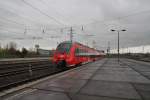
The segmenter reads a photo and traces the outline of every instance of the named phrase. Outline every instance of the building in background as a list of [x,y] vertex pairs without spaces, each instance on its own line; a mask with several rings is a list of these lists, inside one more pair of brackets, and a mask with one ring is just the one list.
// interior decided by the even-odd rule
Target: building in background
[[39,55],[44,56],[53,56],[53,55],[55,51],[56,50],[48,50],[42,49],[38,49],[38,51]]

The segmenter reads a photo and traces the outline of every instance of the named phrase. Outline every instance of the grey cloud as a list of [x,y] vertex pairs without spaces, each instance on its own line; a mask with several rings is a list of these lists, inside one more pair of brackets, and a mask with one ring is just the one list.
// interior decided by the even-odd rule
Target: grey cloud
[[[150,39],[149,41],[150,33],[149,29],[150,25],[150,19],[149,21],[150,15],[150,0],[24,0],[29,3],[43,12],[54,18],[67,26],[71,27],[72,26],[76,25],[79,27],[73,27],[75,35],[74,36],[74,40],[85,43],[86,45],[87,41],[89,45],[92,46],[92,41],[95,40],[97,45],[100,49],[107,46],[108,41],[110,41],[112,48],[116,48],[116,43],[117,33],[109,31],[112,29],[125,29],[128,31],[120,33],[121,43],[121,47],[135,46],[142,45],[146,45],[150,44]],[[37,42],[44,48],[55,48],[58,42],[69,39],[68,33],[69,28],[65,29],[64,28],[62,33],[60,28],[65,26],[60,25],[53,20],[42,14],[25,3],[21,0],[0,0],[0,40],[1,44],[5,44],[11,41],[15,41],[21,47],[29,47],[27,48],[33,47]],[[17,37],[30,38],[36,36],[43,37],[43,40],[31,40],[23,39],[25,40],[9,39],[3,41],[7,36],[12,37]],[[95,36],[91,37],[81,36],[81,34],[92,34]],[[47,38],[53,36],[57,36],[58,34],[62,38],[51,39],[53,38]],[[28,34],[24,35],[25,28],[28,28],[27,33]],[[84,32],[80,29],[83,24],[84,26]],[[44,36],[42,32],[43,28],[46,31]],[[20,25],[13,22],[16,22],[25,25]],[[5,32],[4,30],[9,31],[11,32]],[[53,31],[50,29],[57,29]],[[19,33],[21,34],[15,34],[15,32]],[[119,17],[121,19],[115,19]]]

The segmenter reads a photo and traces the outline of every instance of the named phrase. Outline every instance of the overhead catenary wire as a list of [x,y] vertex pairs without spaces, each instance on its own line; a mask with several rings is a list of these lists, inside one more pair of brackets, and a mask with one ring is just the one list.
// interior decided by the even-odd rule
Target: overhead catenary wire
[[[143,13],[148,13],[150,10],[145,10],[147,11],[139,12],[132,14],[120,17],[118,17],[110,20],[118,20],[119,18],[119,20],[123,18],[129,17],[135,15],[137,15]],[[62,28],[49,29],[46,30],[50,31],[54,31],[59,29],[62,30],[66,29],[67,28],[71,28],[69,27],[64,27]],[[20,23],[19,23],[15,21],[3,18],[4,19],[10,22],[20,25],[25,25]],[[26,27],[26,30],[34,30],[36,29],[29,28],[27,29]],[[82,26],[82,32],[83,30],[83,25],[80,25],[81,28]],[[104,21],[100,21],[101,22],[106,22],[106,20],[102,20]],[[99,21],[97,22],[94,23],[99,23]],[[93,24],[94,22],[93,23],[89,23],[89,24]],[[79,27],[77,26],[72,26],[75,27]],[[1,16],[1,18],[2,18],[2,17]],[[88,24],[87,23],[87,25],[88,25]],[[62,32],[62,31],[61,30],[61,32]]]
[[[18,22],[13,20],[7,19],[2,17],[0,17],[3,20],[7,21],[7,22],[12,23],[18,25],[18,26],[23,26],[24,28],[27,27],[27,25]],[[17,13],[14,13],[15,12],[9,11],[9,10],[2,9],[4,10],[7,12],[11,13],[26,20],[32,21],[33,23],[35,23],[35,21],[32,20],[27,18],[24,18],[23,16],[19,15]],[[26,28],[26,30],[36,30],[36,29],[32,29],[32,28]],[[55,28],[55,29],[51,29],[52,31],[55,31],[55,30],[61,29],[61,28]],[[36,22],[36,24],[41,24]],[[66,27],[63,27],[64,30]],[[32,27],[28,25],[28,27]],[[41,25],[43,26],[42,24]],[[13,27],[13,26],[12,26]],[[38,29],[37,30],[38,30]]]
[[[69,27],[64,27],[59,29],[65,29],[65,28],[69,28]],[[26,28],[26,30],[34,30],[30,28],[30,29],[28,29]],[[21,25],[21,24],[16,22],[18,25]],[[56,29],[57,30],[58,28]],[[22,25],[23,25],[23,24]],[[48,29],[49,30],[49,29]]]
[[123,16],[121,16],[117,17],[104,20],[98,20],[90,23],[84,24],[83,25],[83,26],[87,26],[88,25],[100,23],[106,25],[105,22],[117,20],[121,20],[129,17],[139,15],[145,13],[150,13],[150,9],[146,10],[140,12],[136,12]]
[[[8,30],[3,28],[3,29],[0,30],[2,31],[6,31],[10,33],[20,34],[20,32],[16,32]],[[23,33],[23,32],[22,31],[22,33]]]
[[16,21],[4,18],[0,16],[0,18],[9,22],[12,23],[19,25],[26,26],[23,24],[19,23]]
[[[62,32],[61,33],[65,31],[65,29],[68,29],[66,28],[31,28],[26,26],[22,28],[19,28],[19,30],[20,30],[24,31],[20,33],[24,33],[24,36],[28,31],[32,31],[37,32],[42,31],[42,33],[51,34],[48,32],[53,31],[58,32]],[[0,28],[5,29],[11,29],[9,28],[14,29],[18,29],[17,27],[15,28],[4,26],[2,24]]]
[[[27,25],[18,22],[13,20],[7,19],[5,18],[5,19],[1,17],[0,18],[4,19],[4,20],[14,24],[17,24],[18,26],[23,26],[25,28]],[[28,20],[34,22],[35,23],[36,22],[30,19],[27,18],[25,18],[22,16],[17,14],[17,13],[14,13],[15,12],[9,11],[9,10],[2,9],[10,13],[15,14],[17,16],[29,21]],[[48,31],[56,31],[56,30],[60,30],[63,29],[63,30],[67,28],[70,28],[70,27],[67,27],[65,26],[65,27],[55,28],[55,29],[47,29]],[[36,29],[32,29],[32,28],[26,28],[26,30],[36,30]],[[28,25],[28,27],[33,27]],[[40,23],[36,23],[36,24],[40,24]],[[12,27],[14,27],[13,25]],[[42,24],[41,25],[43,26]],[[37,29],[38,30],[38,29]]]
[[54,21],[58,24],[65,26],[64,24],[59,21],[55,18],[47,14],[39,9],[35,7],[31,4],[24,0],[22,0],[23,2],[29,6],[43,15],[48,17],[49,19]]
[[[35,21],[31,20],[31,19],[24,18],[23,16],[18,15],[18,14],[11,11],[8,11],[8,10],[4,10],[8,12],[17,15],[18,17],[22,17],[23,19],[26,19],[35,23]],[[24,25],[24,26],[27,26],[25,24],[18,23],[17,21],[12,21],[10,20],[11,22],[15,22],[15,24],[18,24],[18,25]],[[66,29],[66,28],[70,28],[70,27],[67,27],[65,26],[65,27],[56,28],[51,30],[55,30],[56,29],[57,30],[57,29]],[[36,22],[36,24],[40,24],[40,23],[38,23]],[[44,12],[42,13],[42,11],[41,12],[42,15]],[[30,28],[30,30],[33,30]],[[44,26],[41,24],[42,26]],[[9,21],[9,20],[6,20]],[[49,17],[50,17],[50,16]],[[61,24],[62,24],[62,23]],[[64,25],[64,24],[63,24]],[[31,26],[30,27],[31,27]]]
[[[123,18],[129,17],[134,15],[142,14],[142,13],[149,13],[150,10],[141,11],[141,12],[130,13],[132,14],[126,15],[127,16],[117,17],[118,18],[108,19],[108,20],[104,20],[102,22],[104,21],[104,22],[109,20],[117,20],[117,19],[122,19]],[[102,21],[97,21],[97,22],[95,22],[95,23],[97,23]],[[89,23],[89,24],[92,24],[92,23]],[[24,1],[24,0],[23,0]],[[12,21],[11,21],[12,22]],[[94,23],[94,22],[93,22]],[[88,24],[87,25],[88,25]],[[74,27],[74,26],[73,27]]]
[[110,25],[112,24],[106,24],[106,22],[110,21],[121,20],[129,17],[138,15],[146,13],[150,13],[150,9],[146,10],[140,12],[136,12],[123,16],[116,17],[114,18],[103,20],[99,20],[89,23],[80,25],[76,25],[72,27],[83,27],[93,24],[98,24],[98,23],[102,24],[106,26]]
[[[26,18],[12,11],[0,8],[2,9],[0,10],[3,10],[9,13],[17,16],[24,19],[34,23],[35,24],[36,23],[37,24],[41,24],[39,23],[38,23],[32,20],[33,19]],[[16,21],[8,19],[2,17],[0,17],[6,21],[19,25],[24,26],[28,26],[22,23],[20,23]],[[12,9],[11,8],[11,10],[12,10]]]
[[[59,12],[54,9],[50,6],[43,0],[37,0],[39,1],[44,5],[49,8],[55,10],[55,13],[60,16],[66,19],[66,16],[63,15]],[[60,8],[59,10],[61,10]],[[61,12],[63,12],[62,10]],[[71,17],[71,19],[72,19],[72,18]],[[67,19],[67,21],[68,21],[68,20]]]
[[[13,32],[15,31],[5,29],[2,27],[3,28],[0,27],[1,28],[1,32],[0,33],[10,33],[17,34],[15,36],[15,37],[11,37],[13,38],[9,37],[12,36],[14,35],[5,36],[5,38],[8,37],[10,38],[9,39],[16,39],[20,40],[23,39],[21,40],[27,39],[25,40],[30,39],[40,39],[53,38],[59,38],[62,36],[54,35],[50,35],[52,36],[48,37],[49,36],[43,37],[43,34],[42,36],[38,36],[28,35],[30,34],[26,35],[26,33],[25,32],[28,32],[26,30],[23,32]],[[19,35],[21,34],[19,33],[24,33],[24,35],[28,36],[27,37],[21,36]],[[17,37],[16,36],[17,35],[19,36],[21,37]],[[43,31],[45,32],[44,29]],[[39,31],[39,33],[40,33],[40,32]]]
[[[118,20],[122,19],[132,16],[141,14],[145,13],[149,13],[150,10],[145,10],[147,11],[138,12],[124,16],[111,19],[109,20],[117,20],[120,19]],[[56,28],[56,30],[60,29],[61,31],[61,29],[65,30],[63,29],[68,28],[70,27],[66,27],[62,28]],[[53,29],[45,29],[47,31],[45,32],[50,31]],[[110,21],[108,20],[103,20],[103,22]],[[33,30],[31,27],[30,30]],[[98,23],[100,21],[95,22]],[[81,25],[79,26],[83,26],[85,25]],[[72,27],[76,27],[78,26],[74,26]],[[39,10],[41,11],[40,8]],[[22,0],[24,1],[26,0]],[[28,30],[27,28],[26,30]],[[18,25],[19,25],[19,24],[18,23]]]

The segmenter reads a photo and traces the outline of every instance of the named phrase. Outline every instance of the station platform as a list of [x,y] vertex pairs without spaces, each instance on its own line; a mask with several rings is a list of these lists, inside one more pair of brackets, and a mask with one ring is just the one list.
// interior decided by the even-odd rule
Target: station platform
[[106,58],[92,63],[86,64],[81,66],[62,73],[54,76],[55,77],[50,77],[45,80],[40,82],[33,85],[28,86],[25,88],[8,95],[7,95],[0,99],[7,100],[59,100],[150,100],[150,64],[148,63],[136,61],[128,59],[122,59],[118,64],[117,59],[113,58],[107,59],[109,58]]

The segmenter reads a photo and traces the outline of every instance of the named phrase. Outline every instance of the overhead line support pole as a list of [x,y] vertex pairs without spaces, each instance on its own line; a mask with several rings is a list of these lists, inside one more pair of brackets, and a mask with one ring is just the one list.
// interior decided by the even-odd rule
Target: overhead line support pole
[[71,26],[70,31],[70,40],[72,44],[73,38],[73,30]]

